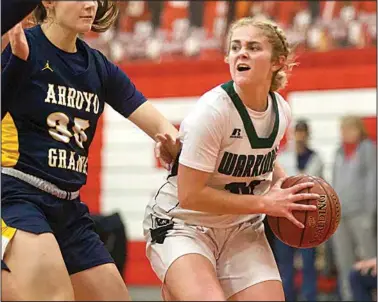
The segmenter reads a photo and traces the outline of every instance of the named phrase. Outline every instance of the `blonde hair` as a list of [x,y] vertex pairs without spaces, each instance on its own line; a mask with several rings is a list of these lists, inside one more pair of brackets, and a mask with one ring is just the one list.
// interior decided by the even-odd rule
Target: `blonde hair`
[[346,115],[348,116],[343,116],[341,119],[341,127],[348,126],[354,127],[355,128],[359,131],[360,135],[360,140],[366,139],[368,136],[368,134],[365,126],[362,119],[358,116],[350,115]]
[[260,29],[268,39],[269,42],[272,46],[272,60],[278,60],[280,56],[283,56],[285,59],[283,67],[279,71],[274,72],[270,88],[270,91],[276,91],[285,87],[288,81],[289,72],[292,70],[293,66],[298,65],[294,61],[293,55],[293,51],[288,42],[285,34],[281,28],[277,24],[270,20],[263,18],[246,17],[238,20],[232,23],[228,31],[227,38],[227,44],[226,55],[228,56],[230,49],[231,39],[234,32],[237,28],[245,26],[253,26]]

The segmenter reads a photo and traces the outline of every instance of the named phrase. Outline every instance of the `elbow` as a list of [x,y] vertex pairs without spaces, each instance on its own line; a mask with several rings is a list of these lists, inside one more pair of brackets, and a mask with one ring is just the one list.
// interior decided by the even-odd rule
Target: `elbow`
[[189,210],[195,210],[195,199],[193,195],[194,194],[180,194],[180,189],[178,193],[179,204],[181,208]]
[[180,195],[179,198],[179,204],[181,208],[190,210],[193,209],[193,203],[190,198],[186,197],[187,198],[180,198]]
[[187,197],[186,199],[179,199],[179,204],[182,209],[186,209],[190,210],[192,209],[190,201]]

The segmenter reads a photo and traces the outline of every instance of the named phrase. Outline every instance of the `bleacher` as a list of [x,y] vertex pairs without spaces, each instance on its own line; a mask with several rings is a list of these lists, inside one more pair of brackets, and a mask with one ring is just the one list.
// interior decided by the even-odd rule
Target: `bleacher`
[[326,51],[339,48],[360,48],[372,46],[376,46],[376,1],[370,1],[126,1],[118,1],[120,12],[116,24],[112,30],[102,34],[89,33],[85,38],[92,46],[100,48],[104,53],[117,62],[133,62],[143,60],[152,60],[160,62],[166,60],[191,58],[198,59],[217,59],[222,57],[224,48],[224,38],[228,27],[233,20],[247,16],[265,16],[276,21],[286,32],[290,43],[294,45],[298,51],[310,50],[315,51]]

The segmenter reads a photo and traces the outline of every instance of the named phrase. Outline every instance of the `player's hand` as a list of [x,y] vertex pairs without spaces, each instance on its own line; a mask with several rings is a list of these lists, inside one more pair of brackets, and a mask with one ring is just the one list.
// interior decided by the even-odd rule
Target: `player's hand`
[[174,140],[169,134],[158,134],[155,136],[157,142],[154,149],[155,153],[155,157],[158,158],[161,164],[164,168],[168,170],[170,169],[173,162],[177,156],[182,145],[179,139]]
[[355,269],[360,271],[362,275],[367,275],[370,271],[371,275],[376,276],[377,274],[377,258],[371,258],[373,259],[364,260],[357,262],[354,266]]
[[14,55],[23,60],[26,61],[29,55],[29,47],[23,28],[21,23],[20,23],[16,25],[8,32],[9,38],[10,43],[13,55]]
[[286,189],[281,188],[282,184],[286,178],[280,178],[276,182],[265,196],[267,197],[265,207],[265,213],[270,216],[280,217],[284,217],[291,221],[295,225],[300,228],[304,228],[304,225],[294,217],[292,211],[314,211],[318,208],[314,205],[309,205],[299,204],[295,202],[306,200],[316,200],[320,198],[319,194],[309,193],[297,193],[304,189],[313,187],[314,183],[309,182],[298,184]]

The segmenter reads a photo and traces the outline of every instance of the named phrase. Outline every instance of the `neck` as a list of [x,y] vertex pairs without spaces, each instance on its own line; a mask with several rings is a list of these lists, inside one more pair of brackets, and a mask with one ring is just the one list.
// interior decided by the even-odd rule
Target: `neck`
[[50,42],[60,49],[67,52],[74,53],[77,51],[76,44],[77,37],[77,33],[71,31],[63,27],[57,23],[53,22],[54,23],[43,23],[41,26],[42,30]]
[[345,142],[343,143],[344,145],[353,146],[358,144],[360,142],[356,141],[354,142]]
[[296,144],[296,150],[297,154],[303,154],[306,150],[306,146],[303,144]]
[[268,103],[268,98],[267,98],[269,91],[270,85],[250,86],[245,85],[242,88],[237,85],[234,82],[234,88],[237,93],[244,104],[247,107],[255,111],[263,112],[267,109]]

